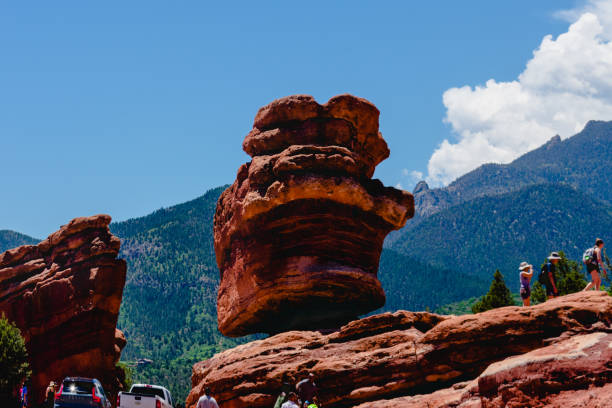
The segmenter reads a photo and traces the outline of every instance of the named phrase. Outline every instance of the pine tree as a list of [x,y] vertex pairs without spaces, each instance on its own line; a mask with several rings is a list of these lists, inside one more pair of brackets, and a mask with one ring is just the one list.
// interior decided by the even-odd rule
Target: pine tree
[[531,297],[531,302],[532,304],[536,304],[545,302],[547,298],[546,295],[544,288],[537,280],[532,286],[531,294],[530,299]]
[[7,320],[3,314],[0,318],[0,400],[5,401],[10,399],[14,391],[26,377],[30,375],[27,357],[27,353],[24,340],[18,328]]
[[559,295],[564,295],[581,291],[588,284],[582,272],[582,268],[576,261],[568,260],[562,250],[558,253],[562,259],[557,263],[557,288],[559,292]]
[[510,291],[506,285],[502,275],[499,270],[496,270],[488,293],[472,306],[472,313],[478,313],[492,309],[506,306],[515,305]]

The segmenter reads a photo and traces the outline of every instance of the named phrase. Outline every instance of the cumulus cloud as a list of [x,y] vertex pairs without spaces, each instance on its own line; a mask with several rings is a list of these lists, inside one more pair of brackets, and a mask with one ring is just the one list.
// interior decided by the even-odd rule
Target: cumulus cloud
[[452,88],[443,93],[443,102],[446,108],[445,122],[449,123],[457,139],[452,141],[444,140],[434,152],[428,164],[428,181],[434,185],[444,185],[484,163],[493,162],[506,163],[539,146],[556,134],[566,138],[580,131],[589,119],[612,120],[612,41],[612,1],[590,1],[579,9],[559,12],[557,16],[574,20],[567,32],[553,38],[550,34],[544,38],[523,71],[516,80],[509,82],[499,82],[491,78],[483,86]]

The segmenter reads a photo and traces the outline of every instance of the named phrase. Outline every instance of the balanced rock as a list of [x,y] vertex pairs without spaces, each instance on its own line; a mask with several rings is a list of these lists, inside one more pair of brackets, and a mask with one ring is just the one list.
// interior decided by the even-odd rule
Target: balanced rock
[[258,110],[252,131],[245,138],[243,148],[253,159],[238,170],[237,180],[219,197],[214,222],[214,245],[221,276],[217,305],[219,330],[225,335],[236,336],[259,332],[274,333],[294,329],[317,329],[334,328],[383,305],[386,297],[376,275],[384,238],[392,230],[401,228],[414,213],[413,197],[410,193],[383,186],[380,181],[371,179],[377,164],[389,156],[389,150],[378,128],[379,110],[368,101],[349,95],[336,96],[321,106],[310,96],[296,95],[277,100]]
[[124,335],[116,327],[126,274],[126,262],[117,258],[120,245],[120,239],[111,234],[108,226],[111,219],[107,214],[74,219],[37,245],[22,246],[0,254],[0,312],[17,325],[25,339],[32,371],[31,390],[36,402],[42,401],[46,387],[51,380],[58,382],[67,376],[95,377],[101,381],[106,391],[114,394],[119,389],[121,374],[115,367],[126,341]]
[[[295,382],[306,377],[309,372],[314,374],[322,405],[329,408],[354,406],[371,407],[536,407],[535,401],[544,398],[565,398],[562,391],[596,389],[593,393],[597,395],[612,378],[612,367],[609,362],[612,351],[612,298],[605,291],[567,295],[529,308],[505,307],[474,315],[444,316],[423,312],[400,312],[380,314],[351,322],[336,332],[325,334],[315,331],[290,331],[227,350],[193,366],[192,389],[187,399],[187,407],[193,407],[207,385],[222,407],[232,408],[273,406],[284,378],[290,378]],[[503,405],[513,400],[516,405]],[[581,398],[589,397],[585,390]]]

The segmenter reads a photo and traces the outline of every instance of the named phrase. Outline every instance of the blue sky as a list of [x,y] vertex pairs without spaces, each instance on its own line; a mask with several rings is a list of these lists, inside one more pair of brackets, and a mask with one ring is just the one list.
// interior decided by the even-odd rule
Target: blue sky
[[197,197],[210,188],[232,182],[240,164],[249,159],[240,148],[258,108],[276,98],[297,93],[311,94],[321,102],[336,94],[348,92],[371,100],[381,111],[380,128],[391,149],[391,157],[379,166],[375,175],[389,185],[400,184],[411,191],[415,181],[408,173],[415,171],[428,175],[428,165],[433,153],[445,139],[456,140],[461,125],[443,120],[453,108],[442,103],[445,92],[455,87],[484,85],[491,77],[500,82],[516,80],[546,35],[557,36],[567,31],[573,17],[561,18],[556,12],[581,6],[576,1],[448,1],[433,2],[391,1],[230,2],[168,1],[92,2],[17,2],[0,5],[0,137],[2,156],[0,163],[0,229],[11,229],[42,238],[73,217],[102,213],[111,214],[115,220],[124,220]]

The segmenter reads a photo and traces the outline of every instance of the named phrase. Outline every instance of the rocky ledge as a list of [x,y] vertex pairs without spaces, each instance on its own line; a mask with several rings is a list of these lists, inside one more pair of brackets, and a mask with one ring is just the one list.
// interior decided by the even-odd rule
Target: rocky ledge
[[116,393],[120,385],[121,372],[114,368],[126,341],[123,335],[116,327],[126,274],[126,262],[117,258],[120,245],[120,239],[111,234],[108,226],[112,218],[108,214],[74,219],[37,245],[22,246],[0,254],[0,312],[4,314],[19,327],[24,337],[31,362],[33,395],[37,401],[41,401],[46,387],[51,380],[60,381],[66,376],[96,377],[102,382],[107,392]]
[[382,307],[386,298],[377,277],[378,265],[384,237],[392,230],[401,228],[414,213],[413,197],[410,193],[383,186],[380,181],[371,179],[376,165],[389,156],[389,149],[378,129],[379,110],[367,100],[348,95],[336,96],[321,106],[311,96],[295,95],[277,100],[259,110],[255,118],[253,130],[244,138],[243,149],[254,158],[238,170],[237,179],[220,197],[214,220],[214,245],[221,276],[217,305],[219,330],[225,335],[238,336],[256,332],[275,333],[295,329],[337,328],[360,315]]
[[206,385],[224,408],[268,407],[273,405],[285,376],[299,381],[312,371],[320,388],[321,403],[327,408],[359,406],[364,407],[505,407],[576,406],[603,407],[610,402],[612,373],[612,298],[603,292],[571,294],[530,308],[506,307],[475,315],[444,316],[423,312],[400,312],[380,314],[351,322],[335,332],[326,334],[314,331],[292,331],[249,343],[223,352],[194,366],[192,378],[193,389],[187,399],[187,407],[193,407]]

